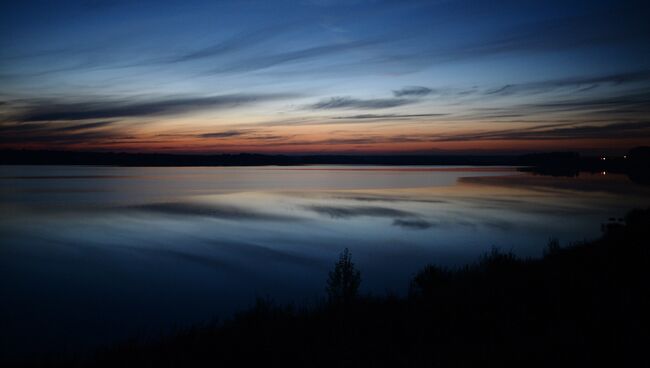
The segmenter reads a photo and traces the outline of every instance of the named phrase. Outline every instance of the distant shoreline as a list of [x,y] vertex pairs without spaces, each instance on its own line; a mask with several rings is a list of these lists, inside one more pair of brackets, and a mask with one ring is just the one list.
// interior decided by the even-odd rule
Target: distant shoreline
[[133,167],[223,167],[246,166],[281,166],[286,167],[312,165],[337,165],[428,166],[514,166],[523,171],[544,175],[576,177],[580,172],[627,174],[633,181],[643,184],[650,184],[650,176],[647,169],[650,165],[650,147],[638,147],[629,151],[628,155],[607,157],[583,156],[575,152],[555,152],[518,155],[295,155],[273,155],[249,153],[204,155],[192,154],[90,152],[35,150],[0,150],[0,165],[83,165]]
[[0,164],[5,165],[100,165],[123,166],[271,166],[332,165],[410,165],[414,166],[433,165],[511,166],[520,164],[522,156],[510,155],[295,155],[244,153],[234,154],[210,154],[206,155],[196,154],[144,153],[56,151],[44,150],[1,150],[0,155]]
[[650,147],[640,147],[630,151],[629,155],[606,157],[582,156],[576,152],[550,152],[515,155],[444,154],[374,155],[354,155],[332,154],[317,155],[313,154],[297,155],[247,153],[231,154],[205,154],[141,153],[50,150],[0,150],[0,165],[94,165],[127,166],[267,166],[334,165],[398,165],[403,166],[444,165],[492,166],[569,167],[573,168],[614,169],[639,158],[648,159]]

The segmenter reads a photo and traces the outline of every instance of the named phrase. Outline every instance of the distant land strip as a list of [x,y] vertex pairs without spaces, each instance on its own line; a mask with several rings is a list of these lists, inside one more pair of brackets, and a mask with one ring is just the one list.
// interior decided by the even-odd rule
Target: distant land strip
[[575,152],[555,152],[518,155],[336,155],[275,155],[250,153],[230,154],[187,154],[100,152],[35,150],[0,150],[0,165],[99,165],[122,166],[158,166],[162,167],[181,166],[267,166],[271,165],[284,166],[313,165],[453,165],[484,166],[521,166],[523,170],[544,174],[570,176],[581,171],[623,173],[638,171],[645,167],[650,167],[650,147],[637,147],[630,150],[627,155],[613,157],[583,156]]

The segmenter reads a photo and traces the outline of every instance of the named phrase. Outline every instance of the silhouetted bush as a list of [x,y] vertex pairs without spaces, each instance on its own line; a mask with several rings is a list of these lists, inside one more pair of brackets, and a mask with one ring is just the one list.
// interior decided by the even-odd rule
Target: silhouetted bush
[[354,300],[357,296],[359,287],[361,280],[360,271],[356,270],[354,264],[351,259],[351,254],[346,247],[341,254],[333,270],[329,272],[329,276],[327,282],[326,290],[329,302],[337,304],[348,304]]
[[427,265],[423,270],[416,274],[410,285],[409,293],[410,297],[415,298],[419,297],[424,298],[431,299],[450,283],[452,275],[451,271],[432,265]]
[[548,242],[544,254],[545,257],[550,257],[560,253],[561,249],[561,247],[558,239],[556,238],[550,238]]

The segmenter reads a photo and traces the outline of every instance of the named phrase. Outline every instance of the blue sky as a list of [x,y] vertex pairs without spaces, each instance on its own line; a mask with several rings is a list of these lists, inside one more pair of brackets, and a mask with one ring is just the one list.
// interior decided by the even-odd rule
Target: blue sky
[[93,1],[37,1],[3,2],[0,13],[0,146],[16,148],[52,148],[132,151],[219,152],[507,152],[574,148],[583,151],[620,151],[650,141],[650,7],[639,1],[288,1]]

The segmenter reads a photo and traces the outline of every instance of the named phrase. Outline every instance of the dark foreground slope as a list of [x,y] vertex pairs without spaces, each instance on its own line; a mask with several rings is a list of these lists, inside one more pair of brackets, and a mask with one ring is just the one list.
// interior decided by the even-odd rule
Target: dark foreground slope
[[544,258],[537,260],[520,260],[509,254],[493,252],[476,263],[457,270],[445,270],[430,265],[415,276],[408,297],[357,297],[348,302],[328,303],[307,309],[276,306],[267,301],[261,301],[253,308],[224,323],[196,327],[153,342],[133,342],[106,349],[89,360],[60,362],[64,366],[85,365],[97,367],[192,367],[247,366],[356,367],[379,366],[497,366],[501,365],[544,366],[572,363],[584,366],[606,362],[615,366],[648,366],[650,295],[650,256],[648,240],[650,236],[650,210],[636,210],[629,213],[624,223],[606,224],[603,236],[598,240],[562,248],[551,242]]

